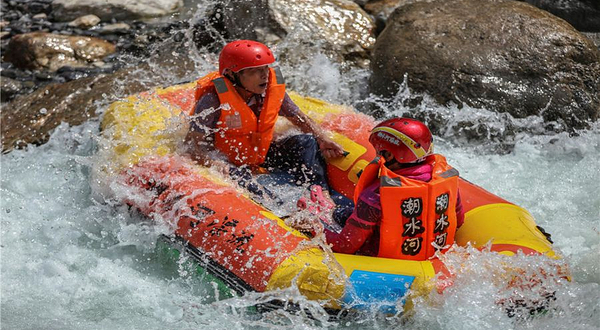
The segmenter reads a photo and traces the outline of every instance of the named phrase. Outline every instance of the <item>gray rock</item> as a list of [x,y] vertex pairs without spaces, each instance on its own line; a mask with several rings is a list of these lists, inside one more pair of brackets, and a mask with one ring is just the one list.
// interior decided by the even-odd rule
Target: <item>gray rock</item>
[[382,19],[385,21],[391,14],[396,8],[409,4],[417,2],[429,2],[433,0],[373,0],[375,1],[370,1],[364,5],[365,11],[374,16]]
[[86,29],[88,29],[97,25],[101,20],[98,16],[91,14],[89,15],[81,16],[67,24],[70,26]]
[[253,39],[268,42],[276,42],[284,37],[292,43],[322,43],[325,49],[336,55],[342,55],[341,59],[366,58],[375,43],[374,30],[374,23],[368,14],[352,1],[348,0],[298,0],[294,1],[278,0],[260,0],[256,1],[238,0],[229,0],[225,5],[221,13],[226,31],[232,39]]
[[9,100],[20,91],[23,87],[21,82],[17,80],[16,80],[6,77],[3,76],[0,80],[0,85],[1,89],[0,94],[2,103],[3,102],[5,102]]
[[[2,152],[6,153],[15,148],[23,147],[30,143],[39,144],[45,143],[51,131],[62,122],[77,125],[97,116],[96,110],[103,105],[106,105],[120,98],[171,82],[178,79],[182,79],[195,69],[194,63],[189,56],[173,56],[172,47],[167,46],[169,51],[136,67],[125,68],[111,74],[103,74],[79,79],[60,84],[46,85],[27,95],[20,95],[3,107],[0,117],[2,139]],[[156,63],[160,63],[162,70],[156,70]]]
[[51,4],[52,0],[42,0],[38,1],[34,0],[24,0],[20,1],[9,1],[7,7],[14,10],[17,10],[23,13],[27,13],[33,15],[43,13],[48,14],[51,9]]
[[9,10],[11,11],[1,13],[3,14],[2,18],[3,20],[12,21],[17,20],[24,15],[19,11],[17,10]]
[[17,73],[15,68],[14,70],[14,67],[12,67],[5,69],[4,67],[1,72],[2,77],[15,78],[17,77]]
[[577,29],[581,31],[590,32],[600,32],[600,1],[596,0],[523,0],[539,8],[547,11],[567,21]]
[[131,28],[128,24],[124,23],[115,23],[113,24],[108,24],[101,27],[101,33],[112,33],[116,31],[126,31],[131,29]]
[[101,39],[91,37],[69,36],[40,32],[23,34],[12,37],[5,55],[5,59],[20,68],[34,69],[46,69],[50,71],[55,71],[59,68],[66,65],[75,66],[85,66],[93,62],[100,60],[106,56],[115,52],[115,45]]
[[531,115],[541,116],[548,122],[555,121],[565,129],[589,127],[589,120],[598,120],[600,112],[600,53],[593,43],[564,21],[548,13],[525,3],[513,1],[450,0],[427,3],[416,3],[398,8],[389,18],[387,27],[378,38],[373,57],[371,85],[373,92],[382,95],[393,95],[397,90],[397,85],[407,74],[409,86],[413,91],[429,93],[440,105],[452,102],[509,114],[516,118],[524,118]]
[[395,9],[402,6],[413,3],[422,1],[429,2],[434,0],[375,0],[373,1],[368,1],[364,6],[366,12],[370,14],[375,18],[376,28],[376,35],[380,34],[385,27],[388,18]]
[[52,15],[56,20],[69,21],[84,15],[93,14],[99,17],[104,21],[109,21],[113,19],[122,20],[136,19],[146,17],[153,17],[166,15],[174,12],[183,6],[183,0],[55,0],[52,4]]
[[600,32],[584,32],[583,34],[587,37],[600,49]]
[[47,19],[47,14],[45,13],[41,13],[37,14],[33,16],[32,15],[32,19],[39,20],[43,20]]
[[29,80],[27,81],[25,81],[22,83],[23,87],[30,89],[35,87],[35,83],[33,81]]
[[34,75],[35,78],[39,80],[48,81],[53,79],[53,76],[46,72],[42,72],[44,71],[40,72],[36,72]]

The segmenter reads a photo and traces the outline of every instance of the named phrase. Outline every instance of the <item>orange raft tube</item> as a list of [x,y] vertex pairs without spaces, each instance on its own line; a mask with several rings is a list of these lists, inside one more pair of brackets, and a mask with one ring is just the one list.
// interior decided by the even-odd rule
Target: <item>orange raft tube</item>
[[[294,286],[308,298],[320,300],[329,308],[358,308],[374,301],[380,304],[386,301],[393,306],[410,290],[411,294],[425,294],[434,288],[443,286],[444,281],[435,282],[436,275],[447,272],[437,257],[422,261],[399,260],[325,252],[301,233],[292,228],[214,169],[199,166],[177,152],[177,145],[183,141],[189,122],[187,114],[193,105],[194,84],[190,83],[138,94],[112,104],[105,114],[102,123],[104,141],[99,151],[109,162],[99,169],[107,175],[117,176],[120,183],[134,192],[122,200],[148,216],[171,224],[175,229],[168,241],[188,253],[206,270],[228,288],[238,292],[255,291],[261,292]],[[459,183],[466,221],[456,234],[456,245],[463,246],[470,244],[478,249],[491,244],[491,251],[511,255],[521,251],[527,254],[541,254],[556,258],[550,243],[526,210],[490,193],[478,186],[462,179]],[[351,197],[358,174],[376,155],[368,142],[368,135],[375,122],[372,118],[349,109],[292,93],[291,97],[300,108],[330,133],[332,138],[350,153],[342,159],[328,160],[328,172],[331,186],[342,194]],[[285,130],[286,124],[278,124],[278,132]]]

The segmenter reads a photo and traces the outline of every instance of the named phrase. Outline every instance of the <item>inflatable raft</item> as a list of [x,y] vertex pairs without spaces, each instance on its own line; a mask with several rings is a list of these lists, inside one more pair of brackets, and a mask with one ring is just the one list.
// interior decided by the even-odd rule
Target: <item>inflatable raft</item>
[[[186,253],[198,263],[200,270],[209,273],[224,288],[240,293],[251,291],[261,292],[294,286],[309,299],[321,300],[328,308],[361,308],[373,302],[393,310],[403,298],[427,293],[434,289],[442,290],[448,283],[446,269],[438,257],[420,261],[389,259],[326,252],[303,234],[291,228],[271,210],[260,204],[213,168],[203,168],[177,152],[187,131],[189,119],[186,115],[193,105],[194,82],[138,94],[112,104],[105,114],[101,126],[105,140],[100,151],[109,162],[101,166],[104,173],[115,177],[130,192],[121,200],[153,219],[166,222],[173,227],[173,235],[163,238],[176,252]],[[556,259],[551,243],[535,223],[529,212],[461,178],[459,186],[466,214],[464,224],[456,233],[456,245],[463,246],[486,247],[501,254],[512,255],[520,251],[527,254],[542,254]],[[349,154],[342,159],[328,160],[328,173],[333,189],[351,198],[358,173],[376,156],[367,139],[374,119],[346,107],[328,104],[319,100],[290,94],[298,106],[325,129]],[[277,130],[281,132],[288,127],[278,122]]]

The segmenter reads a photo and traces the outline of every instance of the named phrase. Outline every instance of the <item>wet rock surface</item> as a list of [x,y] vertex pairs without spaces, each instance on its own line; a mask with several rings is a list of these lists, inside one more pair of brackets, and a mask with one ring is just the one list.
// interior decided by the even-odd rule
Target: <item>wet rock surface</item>
[[426,3],[422,2],[400,7],[389,18],[387,27],[378,38],[374,53],[372,83],[373,92],[383,95],[393,95],[406,75],[410,89],[430,94],[441,104],[456,103],[508,113],[518,119],[537,114],[549,122],[556,122],[559,129],[566,130],[587,127],[590,120],[597,120],[600,115],[600,53],[593,43],[564,21],[546,12],[522,2],[506,1],[488,1],[484,7],[479,0],[456,0]]
[[0,80],[1,90],[0,96],[1,96],[3,102],[4,102],[8,100],[17,94],[23,87],[22,83],[20,81],[10,78],[6,77],[2,77]]
[[81,0],[55,0],[52,4],[52,15],[57,20],[66,21],[73,20],[81,16],[91,14],[95,15],[104,20],[108,21],[113,19],[118,20],[127,20],[167,15],[176,11],[183,6],[183,0]]
[[69,66],[84,67],[96,62],[101,61],[105,57],[115,52],[115,46],[111,43],[101,39],[93,37],[73,36],[42,32],[34,32],[32,33],[20,34],[12,38],[4,55],[4,59],[19,68],[24,69],[37,70],[44,69],[50,71],[55,71],[64,66]]
[[[97,59],[51,66],[17,66],[3,58],[0,69],[2,94],[2,147],[4,152],[29,143],[43,143],[51,131],[61,122],[76,125],[96,116],[96,110],[120,97],[161,85],[168,85],[195,78],[193,60],[202,62],[205,55],[210,62],[226,41],[239,38],[257,39],[277,48],[279,62],[298,68],[313,62],[316,54],[343,68],[359,67],[368,68],[373,54],[378,63],[372,69],[373,91],[390,96],[394,89],[387,89],[408,74],[408,86],[412,91],[428,93],[441,103],[456,103],[485,108],[487,112],[482,118],[455,120],[451,129],[460,131],[457,136],[469,139],[487,138],[509,148],[521,124],[514,121],[532,114],[539,115],[533,125],[541,128],[540,135],[545,128],[558,131],[568,128],[585,127],[587,120],[598,118],[598,48],[562,20],[516,0],[514,6],[527,6],[528,12],[506,7],[497,13],[492,9],[506,1],[490,0],[491,14],[480,8],[483,0],[456,0],[427,4],[435,0],[310,0],[294,1],[272,0],[215,0],[216,7],[206,5],[202,0],[185,0],[188,8],[164,18],[147,20],[117,18],[119,9],[104,0],[104,12],[115,11],[108,17],[83,10],[71,16],[60,14],[50,0],[0,0],[3,15],[0,21],[0,46],[4,56],[12,39],[24,34],[37,33],[100,39],[115,46],[115,53]],[[426,119],[436,134],[447,128],[453,107],[443,110],[436,106],[433,114],[423,112],[423,95],[405,101],[414,110],[414,116]],[[486,122],[486,117],[496,115],[504,123],[496,127]],[[393,33],[383,32],[373,53],[375,37],[388,24]],[[192,8],[201,3],[204,7],[201,16]],[[597,33],[587,33],[588,39],[597,40]],[[372,19],[361,7],[376,17],[377,27]],[[387,16],[392,8],[398,8],[395,15]],[[381,100],[393,105],[395,98]],[[504,22],[503,26],[494,25],[495,21]],[[361,91],[366,93],[367,86],[360,86]]]
[[367,1],[363,6],[366,12],[370,14],[374,17],[376,23],[377,29],[377,34],[379,34],[385,27],[388,18],[395,9],[402,6],[413,3],[421,1],[432,1],[430,0],[374,0],[370,1]]
[[577,29],[580,31],[589,32],[600,32],[600,1],[596,0],[521,0],[531,4],[539,8],[547,11],[567,21]]
[[[3,107],[0,120],[2,135],[2,151],[7,152],[15,148],[23,147],[30,143],[39,144],[46,142],[50,132],[62,122],[66,122],[72,125],[78,125],[97,116],[96,110],[122,97],[147,90],[161,85],[170,79],[177,79],[185,76],[194,70],[194,63],[184,56],[174,56],[169,52],[165,52],[148,61],[162,64],[162,70],[158,71],[148,63],[133,67],[123,68],[113,73],[96,75],[82,78],[65,83],[46,85],[26,95],[21,95]],[[171,49],[176,49],[181,45],[173,44]]]
[[[18,91],[14,92],[14,82],[2,84],[2,102],[8,102],[18,95],[24,95],[48,84],[69,82],[76,79],[114,72],[122,67],[145,61],[157,48],[157,44],[171,38],[183,40],[183,31],[188,30],[191,24],[186,21],[163,21],[146,22],[137,20],[122,22],[112,20],[99,22],[91,26],[97,20],[87,14],[76,24],[72,22],[56,22],[52,15],[52,0],[11,0],[0,2],[3,15],[0,24],[1,34],[0,45],[3,56],[0,74],[3,79],[7,78],[15,80],[21,87]],[[99,61],[86,62],[84,67],[75,62],[62,63],[64,65],[46,66],[16,66],[9,62],[9,45],[14,37],[21,38],[23,34],[28,34],[37,32],[68,37],[95,38],[108,42],[115,46],[116,52],[103,58]],[[207,31],[208,20],[199,20],[194,30],[193,42],[201,46],[213,43],[214,37],[212,32]],[[27,59],[17,54],[15,62],[20,63]]]
[[[223,16],[223,25],[228,36],[234,38],[255,39],[276,42],[285,37],[293,39],[296,43],[323,43],[330,56],[337,57],[339,61],[367,59],[375,41],[375,25],[370,16],[357,4],[349,0],[298,0],[294,1],[278,0],[261,0],[257,1],[231,0],[224,3],[220,12]],[[301,56],[301,54],[290,54],[290,56]],[[307,31],[310,37],[306,37]],[[297,35],[297,39],[292,38]]]
[[[77,125],[96,116],[96,109],[119,98],[157,86],[174,83],[194,70],[194,65],[185,54],[196,45],[200,47],[215,44],[216,35],[209,19],[200,19],[193,22],[162,20],[145,21],[133,20],[122,22],[113,20],[97,22],[92,16],[77,22],[56,22],[52,14],[51,1],[10,0],[0,2],[3,15],[0,25],[3,34],[1,42],[2,54],[7,55],[12,38],[18,39],[29,33],[42,33],[54,38],[61,34],[63,38],[97,38],[114,46],[116,52],[101,59],[84,58],[86,64],[66,62],[51,67],[39,66],[21,66],[20,61],[26,56],[11,55],[3,57],[0,72],[2,103],[2,152],[31,143],[37,144],[44,143],[50,132],[61,122]],[[7,61],[17,62],[19,66]]]
[[91,14],[89,15],[85,15],[77,18],[68,24],[70,26],[78,28],[87,29],[88,29],[96,25],[101,22],[101,20],[98,16]]
[[600,50],[600,32],[594,32],[596,33],[588,32],[583,32],[584,35],[594,43],[599,50]]

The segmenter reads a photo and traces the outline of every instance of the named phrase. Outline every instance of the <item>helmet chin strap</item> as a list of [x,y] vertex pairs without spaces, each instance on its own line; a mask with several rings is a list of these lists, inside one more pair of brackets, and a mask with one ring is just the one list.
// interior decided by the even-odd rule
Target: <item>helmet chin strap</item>
[[395,158],[394,158],[390,159],[391,160],[385,162],[384,165],[389,168],[389,167],[394,165],[396,164],[403,165],[398,162],[397,162]]

